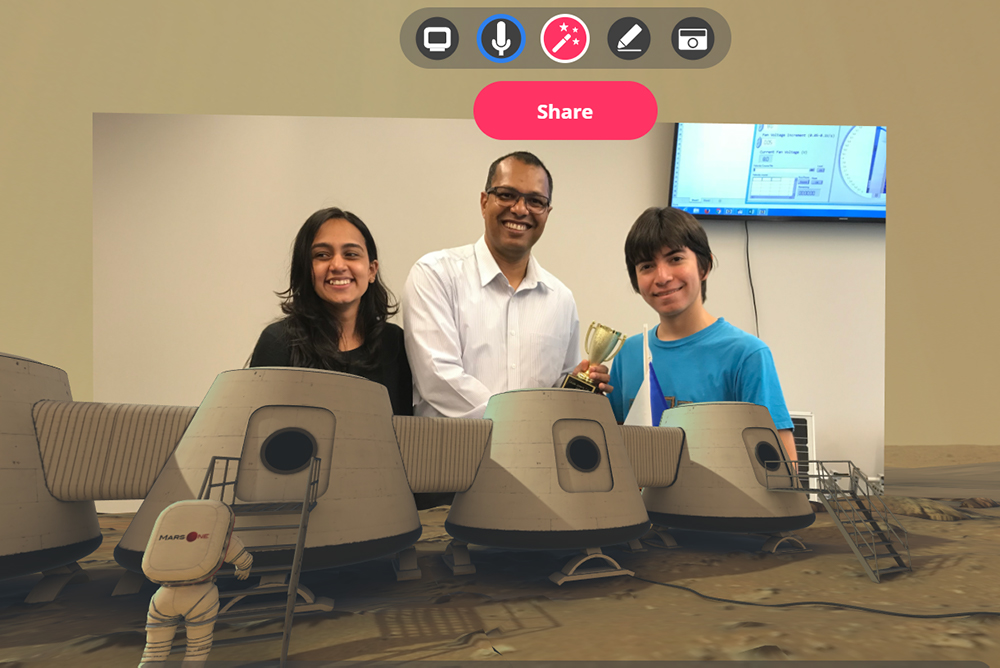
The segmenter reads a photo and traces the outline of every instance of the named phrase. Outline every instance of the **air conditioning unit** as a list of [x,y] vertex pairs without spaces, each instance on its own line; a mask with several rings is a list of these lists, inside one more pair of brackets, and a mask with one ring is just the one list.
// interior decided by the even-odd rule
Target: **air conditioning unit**
[[[798,464],[800,474],[813,476],[812,478],[804,479],[803,482],[809,481],[809,486],[814,487],[818,484],[818,466],[814,463],[805,463],[808,459],[814,462],[820,458],[817,453],[816,444],[814,416],[812,412],[789,412],[793,423],[793,434],[798,461],[802,463]],[[819,502],[818,494],[810,493],[809,497],[811,501]]]

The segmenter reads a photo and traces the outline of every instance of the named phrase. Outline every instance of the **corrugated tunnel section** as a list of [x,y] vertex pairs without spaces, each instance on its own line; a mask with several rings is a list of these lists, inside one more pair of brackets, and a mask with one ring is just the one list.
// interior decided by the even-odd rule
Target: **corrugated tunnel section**
[[146,496],[158,474],[176,447],[198,407],[188,407],[54,401],[44,400],[33,405],[33,418],[47,487],[55,498],[65,501],[142,499]]
[[685,438],[684,430],[677,428],[657,428],[641,427],[622,425],[620,429],[625,448],[632,465],[637,484],[641,487],[668,487],[676,480],[680,458]]
[[465,492],[473,482],[490,437],[493,422],[488,420],[445,418],[418,418],[406,416],[393,416],[393,423],[407,478],[413,493]]

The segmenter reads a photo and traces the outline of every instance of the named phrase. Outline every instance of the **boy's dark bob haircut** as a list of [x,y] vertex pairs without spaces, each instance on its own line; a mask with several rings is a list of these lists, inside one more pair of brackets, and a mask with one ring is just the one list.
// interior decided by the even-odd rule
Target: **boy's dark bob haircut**
[[[631,283],[635,292],[639,292],[636,270],[638,264],[652,260],[665,246],[675,251],[685,247],[696,255],[699,272],[705,274],[713,268],[713,259],[706,233],[698,221],[689,213],[669,207],[650,207],[639,216],[628,233],[625,243],[625,260]],[[702,301],[707,300],[707,280],[701,280]]]

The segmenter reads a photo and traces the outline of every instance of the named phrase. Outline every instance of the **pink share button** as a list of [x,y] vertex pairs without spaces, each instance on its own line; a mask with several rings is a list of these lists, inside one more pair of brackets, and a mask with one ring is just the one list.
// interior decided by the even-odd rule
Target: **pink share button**
[[474,117],[480,130],[496,140],[627,140],[642,137],[651,129],[657,118],[657,105],[654,95],[640,83],[621,81],[589,82],[555,81],[494,82],[481,90],[474,103]]

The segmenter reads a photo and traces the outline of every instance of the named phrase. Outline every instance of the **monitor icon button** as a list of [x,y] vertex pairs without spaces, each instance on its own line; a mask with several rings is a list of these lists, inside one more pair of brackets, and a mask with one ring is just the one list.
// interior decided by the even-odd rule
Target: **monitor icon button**
[[435,60],[442,60],[452,55],[457,49],[459,41],[459,34],[454,24],[446,18],[440,17],[435,17],[426,20],[419,26],[416,36],[416,41],[418,49],[423,56]]

